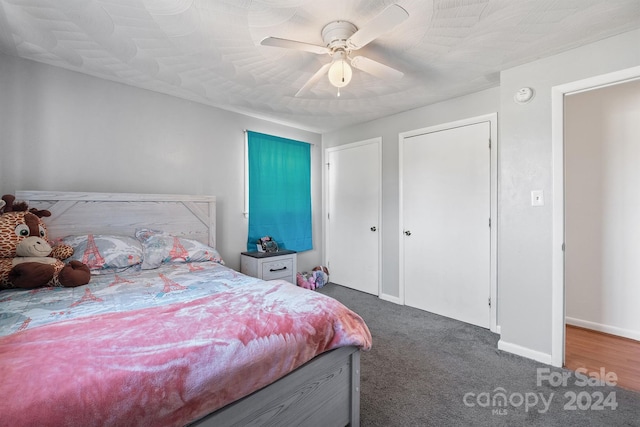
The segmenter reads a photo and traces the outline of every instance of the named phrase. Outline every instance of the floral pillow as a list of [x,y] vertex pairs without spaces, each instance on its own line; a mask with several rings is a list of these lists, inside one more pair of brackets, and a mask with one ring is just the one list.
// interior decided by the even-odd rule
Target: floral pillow
[[196,262],[211,261],[224,264],[224,262],[216,249],[197,241],[185,238],[174,236],[160,231],[145,229],[136,230],[136,238],[141,242],[143,250],[143,261],[141,267],[143,269],[153,269],[158,267],[163,263],[175,263]]
[[67,236],[60,241],[74,248],[74,254],[67,260],[78,260],[89,266],[94,274],[98,273],[102,270],[111,269],[123,269],[142,263],[143,255],[142,245],[135,238],[128,236],[112,235],[89,234],[85,235]]

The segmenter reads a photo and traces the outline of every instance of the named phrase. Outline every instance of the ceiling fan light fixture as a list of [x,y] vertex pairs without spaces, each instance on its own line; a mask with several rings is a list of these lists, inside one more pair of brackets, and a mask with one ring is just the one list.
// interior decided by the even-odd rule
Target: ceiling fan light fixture
[[351,80],[352,76],[352,70],[349,64],[344,60],[340,60],[334,62],[331,66],[328,73],[328,77],[331,84],[336,87],[340,88],[348,85]]
[[334,61],[328,71],[328,78],[331,84],[335,87],[340,88],[348,85],[351,80],[352,76],[352,68],[345,59],[346,55],[344,51],[339,51],[334,53]]

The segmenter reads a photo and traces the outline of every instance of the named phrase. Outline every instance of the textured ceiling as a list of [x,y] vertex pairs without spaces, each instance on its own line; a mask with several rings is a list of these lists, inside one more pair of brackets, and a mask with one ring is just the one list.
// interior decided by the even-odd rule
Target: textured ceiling
[[[0,48],[2,52],[103,78],[314,131],[323,132],[374,119],[498,85],[501,70],[640,27],[640,0],[221,0],[0,0]],[[336,96],[337,90],[324,78],[302,97],[293,96],[321,66],[330,61],[330,56],[259,45],[268,35],[322,45],[321,28],[333,20],[348,20],[360,28],[389,5],[395,3],[403,7],[410,15],[406,21],[361,49],[358,53],[402,71],[406,75],[398,81],[385,81],[355,69],[351,83]]]

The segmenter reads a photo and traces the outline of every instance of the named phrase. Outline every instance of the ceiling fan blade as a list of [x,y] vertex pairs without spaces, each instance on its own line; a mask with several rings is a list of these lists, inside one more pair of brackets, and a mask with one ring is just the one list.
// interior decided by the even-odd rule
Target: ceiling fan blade
[[323,54],[330,53],[330,50],[326,47],[311,44],[292,40],[279,38],[275,37],[267,37],[261,41],[261,45],[266,46],[270,46],[305,51],[314,53],[319,54]]
[[355,68],[382,79],[401,79],[405,74],[393,68],[368,58],[361,56],[357,56],[351,59],[351,65]]
[[395,4],[388,7],[357,31],[347,40],[347,44],[350,49],[355,50],[361,48],[381,35],[389,31],[407,19],[409,15],[405,9]]
[[327,63],[320,68],[298,91],[294,96],[297,97],[304,95],[315,83],[327,73],[332,63]]

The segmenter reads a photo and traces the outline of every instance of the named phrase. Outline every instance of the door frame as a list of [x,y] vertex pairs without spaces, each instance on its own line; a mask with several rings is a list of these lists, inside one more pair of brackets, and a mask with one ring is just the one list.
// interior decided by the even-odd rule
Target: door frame
[[564,95],[596,89],[633,80],[640,78],[640,66],[588,78],[552,87],[551,93],[552,113],[552,190],[553,194],[552,211],[552,264],[551,327],[551,365],[561,368],[564,364],[565,348],[565,266],[564,251],[565,229],[564,223],[565,219],[564,156]]
[[378,156],[377,172],[378,178],[378,204],[377,208],[378,218],[377,233],[378,249],[377,253],[378,261],[378,269],[377,273],[378,281],[377,285],[378,293],[378,298],[381,294],[382,266],[382,229],[382,137],[376,137],[368,139],[327,148],[323,152],[323,172],[324,176],[323,183],[323,201],[322,206],[323,224],[324,224],[322,236],[323,236],[322,255],[323,265],[326,265],[327,259],[329,216],[330,209],[329,202],[329,193],[330,189],[329,176],[327,169],[329,162],[329,155],[334,152],[371,144],[377,144]]
[[405,301],[404,276],[404,242],[403,235],[404,231],[403,216],[403,148],[405,139],[411,137],[485,122],[489,122],[490,128],[490,141],[491,145],[490,156],[490,217],[491,221],[490,238],[490,295],[491,301],[490,310],[490,330],[499,334],[500,330],[498,322],[497,256],[498,203],[498,133],[497,112],[478,116],[445,123],[400,133],[399,138],[399,231],[400,235],[399,244],[399,302],[404,305]]

